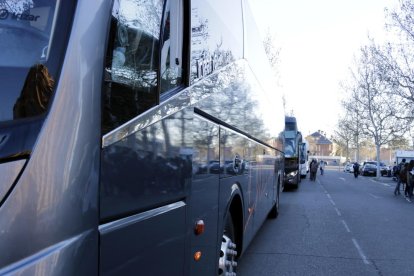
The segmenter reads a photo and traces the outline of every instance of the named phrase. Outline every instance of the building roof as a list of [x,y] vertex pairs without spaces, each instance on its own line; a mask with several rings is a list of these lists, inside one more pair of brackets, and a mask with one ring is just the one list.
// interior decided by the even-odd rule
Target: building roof
[[332,142],[327,138],[319,131],[318,131],[308,135],[311,136],[315,143],[316,144],[332,144]]

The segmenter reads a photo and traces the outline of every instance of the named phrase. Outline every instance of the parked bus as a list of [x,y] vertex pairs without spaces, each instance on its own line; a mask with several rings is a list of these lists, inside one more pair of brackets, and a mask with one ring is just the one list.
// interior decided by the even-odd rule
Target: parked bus
[[[118,0],[110,1],[6,0],[0,2],[1,17],[0,64],[0,204],[0,274],[34,275],[234,275],[237,262],[267,217],[276,217],[279,210],[279,193],[283,175],[283,114],[282,97],[275,90],[271,70],[247,2],[239,0],[158,0],[152,1]],[[281,100],[272,101],[271,95]]]
[[284,178],[284,187],[298,188],[300,181],[301,177],[299,169],[299,165],[300,149],[302,141],[302,135],[298,130],[296,118],[291,116],[285,116],[284,142],[285,155],[284,168],[285,175]]
[[300,155],[299,153],[300,159],[300,165],[299,163],[300,169],[300,174],[301,178],[306,178],[307,174],[309,171],[309,145],[307,141],[302,137],[302,141],[300,144]]

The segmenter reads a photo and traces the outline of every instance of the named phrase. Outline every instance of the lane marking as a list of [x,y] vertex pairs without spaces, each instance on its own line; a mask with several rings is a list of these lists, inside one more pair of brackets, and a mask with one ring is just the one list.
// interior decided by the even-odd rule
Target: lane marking
[[338,208],[335,207],[335,211],[336,211],[338,216],[341,216],[341,213]]
[[[360,256],[364,264],[369,265],[370,265],[370,263],[359,245],[355,238],[352,238],[352,241]],[[322,186],[326,194],[338,215],[339,216],[341,216],[341,212],[339,210],[336,206],[335,202],[332,199],[332,198],[325,188],[325,187]],[[345,220],[341,220],[341,221],[345,228],[348,233],[351,233],[351,231],[347,224]],[[375,198],[381,198],[372,194],[368,194],[371,196]],[[343,178],[339,178],[344,181],[346,180]],[[387,186],[390,186],[386,184],[384,184]]]
[[376,199],[382,198],[382,197],[374,195],[374,194],[369,193],[370,196]]
[[346,182],[346,179],[341,177],[339,177],[339,179],[345,182]]
[[371,264],[370,263],[367,259],[364,253],[358,243],[357,243],[356,239],[352,238],[352,240],[363,262],[367,265]]
[[381,182],[376,180],[370,179],[371,182],[380,184],[387,187],[391,187],[391,185]]
[[347,232],[350,233],[351,232],[346,222],[344,221],[346,220],[341,220]]

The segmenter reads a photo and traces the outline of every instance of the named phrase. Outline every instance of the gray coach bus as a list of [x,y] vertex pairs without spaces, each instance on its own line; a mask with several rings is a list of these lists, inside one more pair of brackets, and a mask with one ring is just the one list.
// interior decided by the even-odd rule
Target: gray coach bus
[[0,6],[0,274],[45,275],[235,275],[237,261],[267,217],[276,217],[278,213],[280,184],[283,180],[283,139],[284,119],[281,98],[275,88],[270,69],[247,2],[239,0],[89,0],[85,1],[43,0],[3,0]]
[[297,189],[299,185],[301,179],[300,166],[300,149],[302,142],[302,134],[298,131],[296,118],[291,116],[286,116],[285,119],[284,142],[285,149],[284,151],[285,155],[284,164],[285,176],[284,183],[284,187],[292,187]]

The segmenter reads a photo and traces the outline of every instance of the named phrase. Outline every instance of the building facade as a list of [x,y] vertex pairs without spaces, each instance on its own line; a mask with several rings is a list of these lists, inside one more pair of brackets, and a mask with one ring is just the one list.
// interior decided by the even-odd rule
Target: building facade
[[305,137],[309,144],[309,147],[310,155],[319,156],[331,156],[333,152],[333,144],[325,135],[322,131],[318,130],[318,131],[311,134]]

